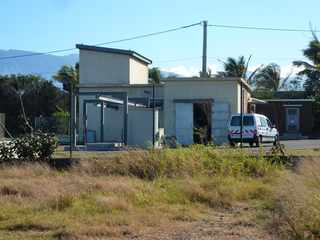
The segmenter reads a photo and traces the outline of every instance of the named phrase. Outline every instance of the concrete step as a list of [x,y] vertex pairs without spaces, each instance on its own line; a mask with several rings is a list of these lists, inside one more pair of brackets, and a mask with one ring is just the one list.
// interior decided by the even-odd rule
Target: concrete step
[[[118,151],[122,150],[124,146],[123,143],[117,143],[111,142],[113,143],[89,143],[86,145],[77,145],[75,151]],[[65,146],[64,150],[67,151],[69,151],[70,147],[69,146]]]

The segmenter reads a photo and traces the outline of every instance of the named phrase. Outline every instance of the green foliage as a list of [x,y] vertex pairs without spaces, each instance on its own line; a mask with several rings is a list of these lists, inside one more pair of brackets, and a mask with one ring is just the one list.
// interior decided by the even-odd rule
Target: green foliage
[[280,165],[277,163],[272,164],[272,162],[249,155],[243,151],[229,149],[225,150],[217,149],[200,145],[195,145],[189,148],[167,149],[159,151],[155,150],[145,151],[133,151],[113,156],[103,161],[96,161],[92,160],[92,163],[87,171],[100,175],[111,175],[134,176],[143,179],[152,180],[156,178],[163,177],[173,178],[187,176],[205,175],[210,176],[218,175],[223,176],[239,176],[262,177],[278,168]]
[[75,67],[67,65],[62,66],[59,70],[56,75],[53,76],[54,79],[62,83],[63,85],[63,89],[66,91],[70,92],[70,90],[74,90],[76,85],[79,83],[79,64],[78,62],[75,66]]
[[281,69],[279,65],[274,63],[271,63],[266,66],[262,68],[258,71],[257,72],[253,78],[253,82],[255,83],[257,89],[263,89],[263,90],[276,92],[280,89],[285,87],[290,75],[283,79],[281,77]]
[[154,68],[149,69],[149,78],[152,79],[153,82],[156,83],[160,83],[160,81],[161,77],[159,68],[154,67]]
[[9,142],[0,144],[0,162],[23,161],[45,161],[50,160],[54,152],[58,145],[58,142],[55,136],[40,132],[35,133],[37,134],[32,135],[28,135],[18,138],[14,139]]
[[4,162],[9,161],[16,158],[16,155],[15,146],[14,142],[10,141],[5,141],[7,142],[0,142],[0,163]]
[[304,86],[306,91],[309,96],[313,96],[320,95],[320,42],[314,32],[313,34],[313,40],[309,42],[309,43],[308,47],[304,50],[303,49],[303,54],[311,63],[304,61],[294,61],[293,63],[295,66],[303,68],[303,69],[297,74],[306,78],[305,81]]
[[6,115],[6,126],[8,130],[12,135],[16,136],[27,133],[31,130],[26,127],[25,120],[23,116],[23,112],[21,107],[20,96],[23,103],[28,122],[33,122],[35,117],[43,116],[45,117],[50,116],[57,111],[57,108],[66,109],[65,93],[64,93],[51,82],[45,80],[38,76],[32,75],[7,75],[3,76],[0,76],[0,112],[4,112]]

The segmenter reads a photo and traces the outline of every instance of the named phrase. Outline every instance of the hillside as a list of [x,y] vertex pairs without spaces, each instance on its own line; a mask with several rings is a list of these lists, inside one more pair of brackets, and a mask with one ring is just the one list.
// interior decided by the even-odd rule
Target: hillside
[[[47,54],[45,55],[41,55],[29,57],[20,58],[16,58],[1,60],[0,69],[0,75],[11,74],[38,74],[42,76],[47,79],[51,79],[52,76],[62,65],[67,64],[74,65],[78,60],[78,54],[73,54],[61,56]],[[25,51],[21,50],[0,50],[0,58],[12,56],[33,54],[34,52]]]
[[[0,61],[0,75],[13,74],[37,74],[49,80],[51,79],[53,74],[56,73],[61,66],[66,64],[70,65],[74,65],[78,60],[78,54],[78,53],[60,56],[50,54],[34,56],[30,57],[18,58],[6,59]],[[20,50],[0,50],[0,58],[13,56],[34,54],[35,52],[26,51]],[[161,75],[163,78],[170,77],[179,77],[180,75],[170,72],[165,71],[161,71]]]

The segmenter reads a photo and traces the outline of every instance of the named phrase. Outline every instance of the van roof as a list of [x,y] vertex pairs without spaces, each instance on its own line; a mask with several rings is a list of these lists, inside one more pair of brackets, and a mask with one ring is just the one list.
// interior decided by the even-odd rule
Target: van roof
[[[263,117],[268,118],[264,115],[255,113],[243,113],[243,116],[252,116]],[[239,116],[242,114],[238,113],[236,114],[232,114],[231,118],[232,117],[235,116]]]

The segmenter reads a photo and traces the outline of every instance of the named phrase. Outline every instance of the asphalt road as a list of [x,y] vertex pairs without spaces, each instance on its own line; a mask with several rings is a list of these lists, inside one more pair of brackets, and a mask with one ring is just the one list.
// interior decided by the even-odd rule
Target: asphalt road
[[[281,140],[280,143],[286,145],[284,146],[288,149],[311,149],[320,148],[320,139],[305,139],[303,140]],[[269,148],[272,147],[272,144],[266,143],[261,145],[265,148]],[[248,147],[250,146],[246,144],[243,146]]]

